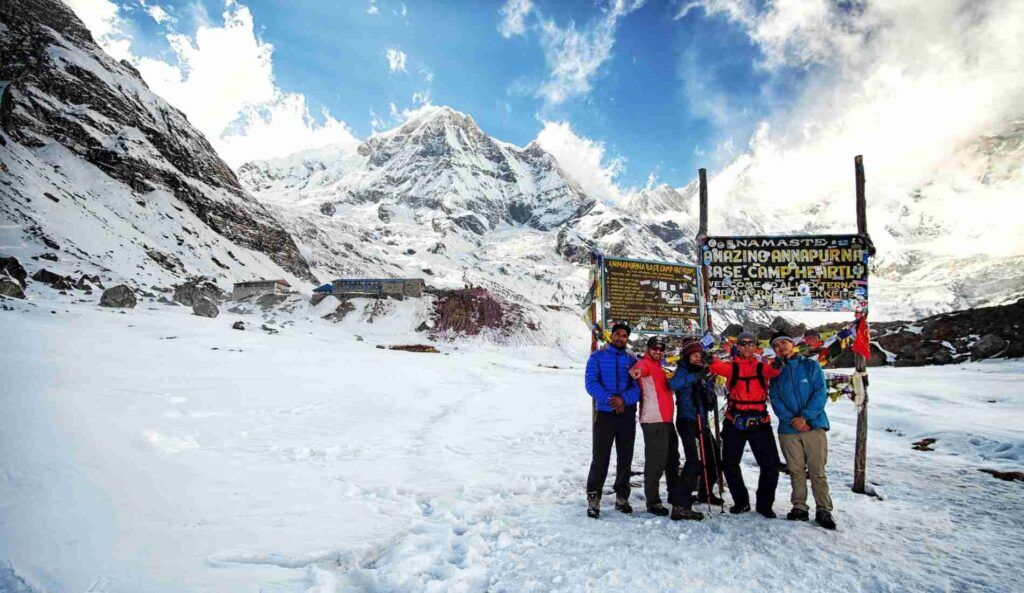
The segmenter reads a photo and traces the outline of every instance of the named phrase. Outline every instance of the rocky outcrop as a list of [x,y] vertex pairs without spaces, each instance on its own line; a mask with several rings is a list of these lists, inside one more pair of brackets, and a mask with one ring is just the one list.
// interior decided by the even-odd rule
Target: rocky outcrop
[[119,285],[107,289],[101,294],[100,305],[105,307],[120,308],[134,308],[137,303],[137,299],[132,289],[126,285]]
[[187,306],[194,306],[196,302],[202,299],[207,299],[215,303],[222,302],[226,296],[222,290],[214,283],[208,279],[204,278],[199,278],[190,280],[181,284],[174,286],[173,302],[174,301]]
[[25,269],[15,257],[2,257],[0,260],[0,274],[6,274],[18,282],[23,289],[26,285],[27,273]]
[[[959,311],[932,316],[913,322],[901,321],[870,324],[872,335],[872,355],[868,366],[887,365],[887,353],[895,359],[888,362],[900,366],[942,365],[993,358],[1024,358],[1024,298],[1012,304]],[[845,352],[831,362],[835,367],[853,367],[852,353]],[[819,331],[834,331],[849,324],[833,324],[818,328]]]
[[525,319],[523,307],[499,298],[487,290],[482,288],[460,290],[438,291],[432,321],[433,328],[431,336],[448,340],[457,335],[473,336],[488,332],[503,335],[529,330],[534,332],[537,328],[535,323]]
[[25,299],[25,294],[21,284],[15,279],[9,276],[0,276],[0,295],[13,298]]
[[195,315],[210,318],[216,318],[219,314],[219,309],[213,301],[205,297],[199,297],[194,300],[192,308]]
[[32,280],[49,285],[55,289],[64,290],[75,287],[73,281],[70,277],[63,276],[44,268],[42,268],[32,275]]
[[975,342],[971,346],[970,350],[972,359],[977,360],[995,357],[1004,352],[1009,347],[1010,342],[993,333],[989,333],[982,336]]

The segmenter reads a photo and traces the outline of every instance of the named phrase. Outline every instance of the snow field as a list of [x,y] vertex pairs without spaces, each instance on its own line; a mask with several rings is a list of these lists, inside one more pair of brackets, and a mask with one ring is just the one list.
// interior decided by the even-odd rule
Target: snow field
[[[1011,591],[1024,577],[1017,558],[1023,544],[1024,498],[1020,483],[997,481],[977,468],[1021,469],[1024,363],[1001,362],[945,367],[872,370],[868,480],[884,500],[850,493],[855,414],[850,401],[828,404],[832,423],[829,473],[839,532],[749,515],[715,515],[702,523],[674,522],[644,514],[640,475],[633,478],[635,515],[617,514],[607,495],[600,521],[584,517],[584,483],[590,459],[589,401],[581,388],[587,329],[580,324],[580,349],[498,347],[479,342],[440,345],[443,355],[377,350],[375,344],[421,342],[401,312],[370,325],[347,319],[337,326],[295,314],[274,336],[258,330],[259,317],[224,314],[213,320],[191,316],[185,308],[142,306],[125,314],[81,304],[18,303],[0,315],[6,336],[0,386],[0,568],[0,592],[30,585],[34,591],[676,591]],[[783,475],[774,508],[781,516],[789,509],[789,479]],[[938,439],[934,452],[912,451],[910,443],[927,435]],[[743,473],[752,492],[758,475],[748,452]],[[634,471],[643,467],[643,439],[638,429]],[[235,320],[246,320],[247,332],[229,329]]]

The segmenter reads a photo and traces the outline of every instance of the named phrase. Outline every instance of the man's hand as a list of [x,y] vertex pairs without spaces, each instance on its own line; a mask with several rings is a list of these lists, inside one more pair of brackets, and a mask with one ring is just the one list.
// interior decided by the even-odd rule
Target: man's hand
[[638,380],[641,376],[641,370],[639,367],[635,367],[629,371],[629,374],[634,380]]
[[784,365],[785,360],[780,356],[777,355],[772,361],[770,367],[777,369],[781,369]]
[[799,431],[804,432],[811,430],[811,428],[805,419],[799,416],[796,416],[791,421],[791,425]]
[[609,401],[609,405],[613,408],[614,411],[619,414],[623,413],[625,405],[623,399],[620,395],[616,394],[611,397]]
[[705,365],[710,365],[715,359],[711,352],[707,351],[701,351],[701,363]]

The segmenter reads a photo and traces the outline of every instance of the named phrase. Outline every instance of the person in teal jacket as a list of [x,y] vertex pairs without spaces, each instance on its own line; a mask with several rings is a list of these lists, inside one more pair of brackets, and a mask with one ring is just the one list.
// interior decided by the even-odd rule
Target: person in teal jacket
[[787,515],[787,519],[805,521],[809,519],[806,482],[809,475],[816,507],[815,522],[828,529],[835,529],[826,471],[828,448],[826,434],[830,427],[825,408],[827,398],[825,377],[817,361],[797,354],[792,337],[780,332],[772,336],[771,345],[777,356],[784,361],[779,376],[770,380],[769,395],[772,407],[779,420],[779,440],[792,482],[792,509]]

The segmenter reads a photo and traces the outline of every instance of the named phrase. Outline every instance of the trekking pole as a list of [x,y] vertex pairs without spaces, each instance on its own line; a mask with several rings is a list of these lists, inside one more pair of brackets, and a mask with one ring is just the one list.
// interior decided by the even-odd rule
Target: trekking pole
[[697,407],[698,409],[697,422],[699,434],[700,453],[703,476],[704,487],[709,516],[711,516],[712,509],[711,502],[711,488],[707,471],[707,460],[705,446],[703,416],[704,418],[704,411],[702,405],[698,402]]
[[716,482],[718,489],[719,497],[722,502],[720,504],[720,510],[724,515],[724,497],[723,486],[724,480],[722,458],[722,444],[720,434],[720,428],[719,416],[720,412],[717,400],[717,391],[715,391],[714,422],[715,433],[714,438],[715,442],[714,452],[716,456],[716,467],[717,471]]

